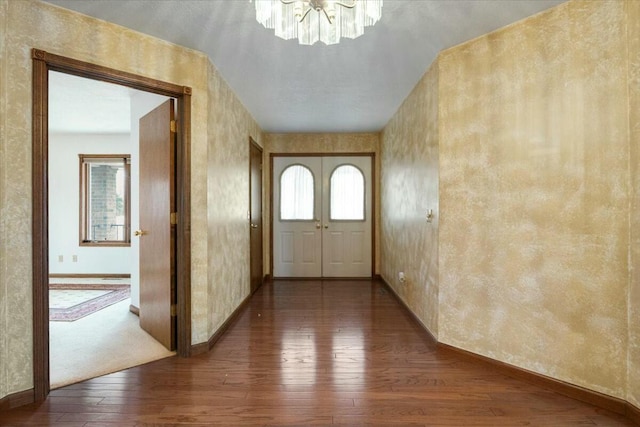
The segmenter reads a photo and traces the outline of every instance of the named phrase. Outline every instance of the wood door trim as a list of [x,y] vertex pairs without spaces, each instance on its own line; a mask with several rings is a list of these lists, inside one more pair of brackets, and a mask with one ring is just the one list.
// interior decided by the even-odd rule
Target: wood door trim
[[45,399],[49,392],[49,346],[48,289],[49,268],[48,259],[48,71],[57,71],[78,76],[117,84],[148,92],[176,98],[178,105],[177,171],[176,176],[178,224],[177,229],[177,345],[178,356],[189,357],[191,350],[191,255],[190,249],[191,231],[190,209],[191,205],[190,179],[191,175],[190,145],[191,135],[191,88],[161,81],[49,53],[38,49],[32,49],[33,76],[32,89],[32,198],[33,210],[32,214],[33,300],[33,357],[34,397],[36,401]]
[[[329,153],[313,152],[311,153],[270,153],[269,160],[269,188],[270,192],[269,199],[269,258],[269,272],[273,277],[273,267],[274,263],[273,250],[273,217],[274,188],[273,171],[274,157],[370,157],[372,162],[371,166],[372,214],[371,234],[372,246],[371,255],[372,259],[371,270],[371,278],[375,277],[376,259],[376,238],[377,204],[376,189],[377,187],[375,182],[376,176],[376,152],[341,152]],[[276,278],[280,280],[284,278]]]
[[[250,259],[250,293],[253,294],[264,283],[264,279],[261,282],[260,286],[253,288],[253,279],[252,275],[253,263],[253,247],[251,226],[253,218],[251,217],[253,210],[252,165],[252,148],[256,148],[260,152],[261,158],[260,165],[261,181],[261,223],[260,232],[264,233],[264,205],[263,201],[264,183],[264,161],[263,156],[264,152],[262,147],[251,137],[249,137],[249,217],[249,223]],[[263,258],[261,262],[263,271],[261,275],[264,277],[264,234],[261,237],[261,251],[260,256]]]
[[32,216],[32,280],[33,302],[33,364],[34,400],[42,400],[47,396],[50,388],[49,379],[49,364],[48,285],[48,273],[49,269],[48,260],[48,183],[48,66],[45,60],[44,52],[33,51],[32,114]]
[[270,153],[270,156],[277,157],[360,157],[375,156],[375,152],[332,152],[324,153],[320,152],[300,153]]

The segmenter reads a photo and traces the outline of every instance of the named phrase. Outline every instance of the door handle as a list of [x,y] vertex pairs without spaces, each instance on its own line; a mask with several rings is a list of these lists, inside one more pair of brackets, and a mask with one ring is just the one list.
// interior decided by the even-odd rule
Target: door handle
[[328,229],[329,227],[328,223],[327,225],[326,223],[324,226],[325,229]]
[[258,225],[256,224],[251,223],[250,226],[251,228],[256,229],[258,228]]
[[316,229],[320,229],[321,227],[321,225],[318,221],[316,224]]
[[147,234],[149,234],[145,231],[141,230],[135,230],[134,233],[135,236],[141,236]]

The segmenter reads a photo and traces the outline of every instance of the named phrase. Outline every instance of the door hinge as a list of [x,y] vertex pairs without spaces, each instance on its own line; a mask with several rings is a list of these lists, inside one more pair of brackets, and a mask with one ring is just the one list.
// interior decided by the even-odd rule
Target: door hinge
[[175,133],[176,131],[176,122],[175,120],[171,120],[170,123],[170,131]]
[[178,222],[177,216],[177,212],[172,212],[170,215],[170,224],[173,225],[177,225],[177,220]]
[[171,317],[176,317],[177,315],[177,306],[176,304],[172,304],[170,307],[170,313]]

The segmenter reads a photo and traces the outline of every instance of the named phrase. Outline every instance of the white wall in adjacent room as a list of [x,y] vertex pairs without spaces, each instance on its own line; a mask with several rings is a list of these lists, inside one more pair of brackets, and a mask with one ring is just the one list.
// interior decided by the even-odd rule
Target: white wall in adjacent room
[[[131,144],[129,134],[104,134],[50,133],[49,138],[49,270],[51,274],[131,274],[131,247],[99,247],[79,245],[79,207],[80,199],[79,190],[80,168],[78,154],[131,154]],[[78,259],[74,263],[74,256]]]

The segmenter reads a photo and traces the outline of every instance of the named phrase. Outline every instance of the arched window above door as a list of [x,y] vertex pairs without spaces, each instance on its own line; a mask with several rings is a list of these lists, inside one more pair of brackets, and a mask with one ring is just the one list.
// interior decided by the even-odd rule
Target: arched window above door
[[331,220],[365,220],[365,183],[364,176],[361,170],[353,165],[346,164],[336,167],[331,175],[330,182],[330,207],[329,211]]
[[280,220],[313,220],[315,216],[314,209],[314,177],[311,171],[307,167],[300,165],[291,165],[282,172],[280,179]]

